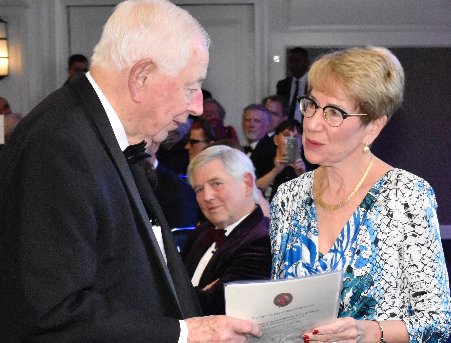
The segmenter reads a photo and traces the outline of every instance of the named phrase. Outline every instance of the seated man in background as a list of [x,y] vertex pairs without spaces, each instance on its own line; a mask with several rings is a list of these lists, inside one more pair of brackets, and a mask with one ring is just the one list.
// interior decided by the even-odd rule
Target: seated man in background
[[225,123],[226,112],[224,108],[216,99],[212,98],[208,98],[203,100],[203,112],[202,117],[206,119],[213,127],[217,137],[217,139],[228,139],[232,140],[235,144],[240,144],[238,135],[234,127],[229,125],[226,126]]
[[254,164],[256,177],[259,178],[269,172],[274,166],[274,158],[276,151],[276,147],[271,137],[267,134],[271,124],[271,113],[267,108],[259,104],[252,104],[244,108],[243,112],[242,123],[243,132],[248,142],[247,146],[243,147],[244,152],[249,156],[253,164]]
[[[241,147],[235,141],[228,139],[217,139],[216,132],[210,123],[204,117],[196,117],[191,128],[185,149],[188,151],[190,162],[203,150],[212,145],[225,145],[242,150]],[[265,216],[269,218],[269,202],[264,197],[260,190],[258,190],[259,205],[262,209]],[[202,215],[199,221],[203,221],[205,219]]]
[[225,314],[224,285],[227,282],[242,280],[269,279],[271,270],[271,260],[270,243],[268,233],[269,222],[258,205],[258,198],[253,165],[249,158],[242,152],[231,147],[218,145],[209,147],[196,156],[191,162],[188,168],[188,180],[195,192],[198,203],[203,213],[208,220],[195,229],[188,237],[182,255],[190,277],[197,292],[204,315]]

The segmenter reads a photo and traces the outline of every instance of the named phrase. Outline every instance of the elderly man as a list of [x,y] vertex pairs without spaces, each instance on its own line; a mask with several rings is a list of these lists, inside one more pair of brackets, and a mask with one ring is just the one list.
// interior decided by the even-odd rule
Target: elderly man
[[137,0],[120,3],[107,22],[91,59],[91,71],[53,93],[33,110],[16,129],[0,154],[0,237],[0,342],[151,342],[246,341],[246,334],[261,335],[261,329],[251,322],[223,316],[201,317],[195,294],[164,217],[142,169],[133,168],[144,154],[144,144],[126,148],[144,140],[160,142],[191,114],[202,114],[201,82],[205,79],[208,65],[208,36],[196,20],[184,10],[165,0]]
[[249,144],[243,148],[254,164],[256,177],[259,178],[271,171],[274,166],[274,159],[276,152],[276,147],[272,138],[267,134],[271,124],[271,113],[265,106],[258,104],[252,104],[244,108],[243,112],[242,123],[243,132]]
[[195,192],[198,203],[204,215],[209,220],[195,229],[188,237],[182,255],[193,284],[196,288],[204,314],[224,314],[225,310],[224,293],[224,283],[233,281],[253,279],[269,279],[271,270],[271,257],[269,236],[268,232],[269,222],[258,205],[258,198],[253,165],[247,156],[237,149],[222,145],[208,147],[192,160],[188,168],[188,179]]

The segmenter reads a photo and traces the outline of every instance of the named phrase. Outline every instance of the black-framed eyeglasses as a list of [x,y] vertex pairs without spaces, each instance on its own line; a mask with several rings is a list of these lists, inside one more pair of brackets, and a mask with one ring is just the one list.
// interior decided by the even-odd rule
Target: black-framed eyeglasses
[[208,143],[208,141],[206,140],[189,139],[188,139],[187,143],[191,145],[194,145],[200,143]]
[[328,105],[323,107],[319,106],[317,102],[313,99],[307,96],[298,96],[297,100],[299,103],[301,112],[304,117],[309,118],[313,117],[317,110],[321,108],[323,111],[324,120],[332,127],[339,127],[343,122],[347,118],[351,116],[365,116],[368,114],[360,113],[348,113],[344,110],[336,106],[332,105]]

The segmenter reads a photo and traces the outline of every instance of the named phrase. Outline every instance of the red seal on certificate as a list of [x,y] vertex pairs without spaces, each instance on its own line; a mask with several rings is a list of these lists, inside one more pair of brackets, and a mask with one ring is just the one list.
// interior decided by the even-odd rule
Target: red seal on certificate
[[293,298],[292,294],[288,293],[280,293],[274,298],[273,302],[276,306],[280,307],[284,307],[288,305],[292,302]]

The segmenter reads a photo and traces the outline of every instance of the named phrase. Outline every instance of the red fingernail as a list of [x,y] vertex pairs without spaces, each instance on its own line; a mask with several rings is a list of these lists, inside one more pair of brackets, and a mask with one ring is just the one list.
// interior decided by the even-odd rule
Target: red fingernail
[[305,334],[304,336],[303,334],[303,339],[304,341],[308,341],[309,340],[309,336]]
[[319,332],[317,329],[313,330],[312,334],[313,333],[315,335],[319,333]]

